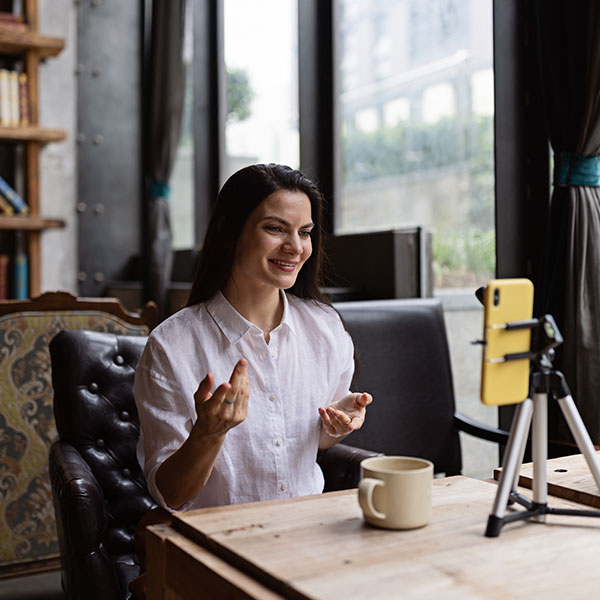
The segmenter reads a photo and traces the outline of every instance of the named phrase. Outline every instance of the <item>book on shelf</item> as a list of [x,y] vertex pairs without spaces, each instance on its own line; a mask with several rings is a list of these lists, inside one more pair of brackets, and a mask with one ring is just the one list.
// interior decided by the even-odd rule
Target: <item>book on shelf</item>
[[28,90],[27,73],[21,72],[18,76],[19,116],[20,126],[29,126],[29,111]]
[[18,31],[24,31],[28,29],[27,25],[25,24],[23,16],[19,14],[15,14],[11,12],[4,11],[0,11],[0,28],[5,28]]
[[9,107],[10,111],[9,118],[10,126],[15,127],[19,126],[20,117],[19,116],[19,89],[18,72],[15,70],[9,70],[9,101],[10,105]]
[[17,9],[17,12],[12,11],[0,11],[0,22],[24,23],[24,17]]
[[15,248],[13,259],[13,295],[15,299],[20,300],[27,299],[29,295],[29,265],[28,256],[25,250],[25,234],[21,231],[16,231]]
[[0,176],[0,193],[8,202],[12,207],[16,213],[28,214],[29,208],[20,195]]
[[23,23],[15,22],[4,20],[0,20],[0,28],[9,29],[15,31],[28,31],[28,26]]
[[0,126],[5,127],[12,127],[25,126],[29,125],[28,75],[19,69],[8,69],[2,68],[0,71]]
[[9,70],[5,68],[0,68],[0,126],[5,127],[10,127],[10,121],[11,109],[10,104],[10,79]]
[[0,300],[4,300],[8,299],[9,295],[9,261],[10,263],[9,255],[2,253],[0,256]]
[[12,215],[14,214],[14,210],[13,208],[4,197],[5,196],[0,195],[0,213],[7,215]]

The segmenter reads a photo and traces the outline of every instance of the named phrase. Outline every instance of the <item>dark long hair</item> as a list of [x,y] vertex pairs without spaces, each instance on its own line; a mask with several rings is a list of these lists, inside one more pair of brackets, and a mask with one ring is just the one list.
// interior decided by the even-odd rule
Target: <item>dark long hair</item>
[[274,164],[258,164],[243,168],[232,175],[221,188],[212,212],[187,305],[189,306],[209,300],[224,286],[230,277],[238,241],[243,227],[251,212],[267,197],[278,190],[300,191],[306,194],[311,203],[311,216],[314,226],[311,233],[312,253],[299,272],[295,284],[287,291],[299,297],[317,300],[329,304],[328,298],[321,290],[321,271],[323,259],[322,241],[323,237],[322,225],[323,197],[317,186],[299,171],[286,166]]

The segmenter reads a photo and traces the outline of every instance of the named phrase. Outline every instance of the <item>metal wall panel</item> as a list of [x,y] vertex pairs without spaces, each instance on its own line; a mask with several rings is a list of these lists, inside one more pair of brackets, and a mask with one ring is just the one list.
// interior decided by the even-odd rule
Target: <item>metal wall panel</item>
[[87,296],[102,296],[109,280],[127,278],[126,273],[131,257],[140,253],[141,225],[140,221],[141,177],[141,30],[143,13],[141,0],[78,0],[78,192],[79,232],[79,294]]

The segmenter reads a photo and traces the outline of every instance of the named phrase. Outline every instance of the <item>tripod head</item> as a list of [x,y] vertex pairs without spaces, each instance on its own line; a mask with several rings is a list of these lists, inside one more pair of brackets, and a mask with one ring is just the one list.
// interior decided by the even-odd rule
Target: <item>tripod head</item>
[[552,315],[546,314],[537,320],[538,322],[532,331],[532,342],[531,351],[533,355],[532,360],[541,360],[546,357],[551,364],[554,357],[556,347],[563,343],[563,338]]

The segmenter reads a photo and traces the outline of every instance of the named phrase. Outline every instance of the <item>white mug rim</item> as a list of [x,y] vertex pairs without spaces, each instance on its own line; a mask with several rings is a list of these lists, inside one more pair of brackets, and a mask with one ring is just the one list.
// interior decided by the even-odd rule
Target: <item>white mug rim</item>
[[[427,459],[412,456],[386,455],[366,458],[361,461],[360,465],[364,470],[368,469],[369,471],[383,473],[392,475],[397,474],[421,473],[427,471],[433,471],[434,466],[432,462]],[[422,466],[415,468],[395,468],[380,466],[370,466],[370,463],[378,461],[387,461],[390,460],[401,460],[412,461],[416,463],[420,463]]]

